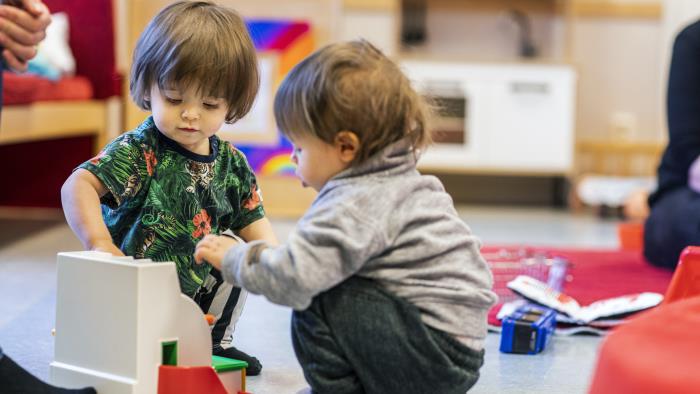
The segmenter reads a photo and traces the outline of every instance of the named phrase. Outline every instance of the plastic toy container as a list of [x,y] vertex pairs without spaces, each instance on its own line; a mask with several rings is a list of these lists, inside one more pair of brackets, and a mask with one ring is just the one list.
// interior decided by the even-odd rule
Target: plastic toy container
[[513,313],[503,320],[500,347],[500,351],[506,353],[528,354],[532,355],[542,352],[545,348],[550,338],[553,334],[556,324],[556,312],[548,308],[534,304],[528,304],[519,308]]
[[617,229],[618,238],[621,250],[639,251],[643,251],[644,227],[644,222],[623,222],[618,224]]
[[503,248],[493,251],[481,253],[486,260],[493,274],[494,282],[493,290],[499,297],[499,303],[504,303],[519,299],[518,295],[513,293],[506,284],[520,275],[526,275],[543,282],[558,291],[563,289],[567,270],[570,263],[562,257],[552,255],[546,252],[525,248]]

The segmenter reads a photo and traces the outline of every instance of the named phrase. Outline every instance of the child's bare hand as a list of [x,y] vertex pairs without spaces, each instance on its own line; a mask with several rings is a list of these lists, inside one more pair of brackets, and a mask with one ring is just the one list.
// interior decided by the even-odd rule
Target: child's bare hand
[[631,193],[626,199],[623,206],[625,217],[631,220],[643,221],[649,216],[650,210],[648,203],[649,192],[646,190],[640,189],[642,190],[637,190]]
[[195,261],[196,263],[201,264],[207,262],[216,268],[220,270],[225,255],[229,249],[239,243],[235,239],[225,236],[207,235],[197,244],[194,255]]
[[106,252],[111,254],[115,256],[124,256],[124,254],[117,246],[110,242],[106,242],[102,243],[98,243],[94,244],[91,250],[95,251]]

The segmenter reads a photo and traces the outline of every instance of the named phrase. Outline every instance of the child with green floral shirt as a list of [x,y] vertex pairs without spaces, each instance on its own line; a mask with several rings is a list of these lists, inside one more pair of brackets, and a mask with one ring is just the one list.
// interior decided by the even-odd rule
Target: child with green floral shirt
[[234,123],[250,110],[258,88],[258,72],[255,51],[243,21],[233,10],[204,2],[177,2],[163,9],[147,26],[136,46],[131,74],[130,92],[136,104],[153,113],[141,125],[111,142],[94,158],[82,164],[71,175],[62,187],[62,202],[67,221],[87,249],[162,261],[172,261],[176,264],[182,292],[195,299],[206,313],[212,314],[217,318],[212,333],[215,354],[249,362],[248,374],[258,374],[261,366],[258,360],[231,346],[231,336],[245,299],[245,292],[223,282],[220,273],[207,264],[194,264],[193,254],[197,242],[208,234],[219,234],[229,230],[246,240],[265,240],[277,243],[269,222],[265,217],[255,176],[241,152],[215,135],[224,122]]

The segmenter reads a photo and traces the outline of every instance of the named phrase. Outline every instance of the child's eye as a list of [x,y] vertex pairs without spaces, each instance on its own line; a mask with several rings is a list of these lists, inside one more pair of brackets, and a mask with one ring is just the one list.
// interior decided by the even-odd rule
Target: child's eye
[[181,99],[177,99],[168,97],[166,97],[166,101],[172,104],[179,104],[183,101]]
[[217,109],[219,108],[219,104],[215,103],[204,103],[204,107],[208,109]]

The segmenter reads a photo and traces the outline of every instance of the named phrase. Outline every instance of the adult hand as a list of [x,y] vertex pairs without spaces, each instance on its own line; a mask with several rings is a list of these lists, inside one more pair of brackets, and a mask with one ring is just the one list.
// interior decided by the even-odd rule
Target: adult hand
[[220,271],[221,267],[225,255],[231,247],[232,247],[239,243],[233,237],[210,235],[206,236],[197,244],[194,255],[195,261],[198,265],[207,262]]
[[643,221],[649,216],[650,210],[648,203],[649,192],[645,189],[640,189],[631,193],[626,199],[623,206],[624,215],[628,219],[636,221]]
[[22,0],[22,8],[6,5],[0,5],[0,44],[3,48],[2,55],[10,69],[21,72],[27,70],[29,60],[37,55],[37,46],[46,36],[46,29],[51,21],[49,10],[40,0]]

